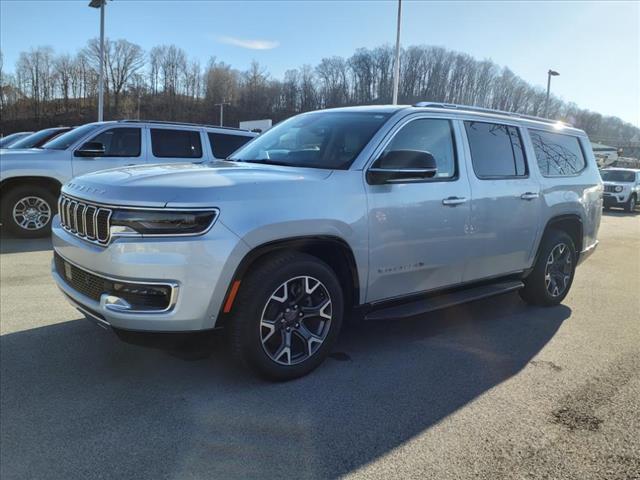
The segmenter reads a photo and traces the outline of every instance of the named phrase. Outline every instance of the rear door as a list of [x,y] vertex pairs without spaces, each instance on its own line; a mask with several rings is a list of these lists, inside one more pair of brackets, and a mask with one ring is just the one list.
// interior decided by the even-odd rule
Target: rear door
[[530,170],[523,139],[525,134],[517,124],[471,120],[463,120],[462,129],[466,138],[465,149],[471,189],[471,218],[469,228],[468,259],[463,278],[467,282],[522,271],[530,266],[535,242],[540,225],[541,207],[540,183],[535,172]]
[[203,146],[201,129],[195,128],[182,128],[167,126],[153,126],[149,128],[149,140],[150,146],[149,159],[149,163],[158,163],[197,162],[202,161],[207,159]]
[[104,130],[80,145],[76,150],[80,149],[84,145],[88,143],[100,143],[104,148],[104,154],[93,157],[81,157],[74,154],[72,166],[73,170],[73,176],[77,176],[95,171],[138,164],[145,163],[145,154],[142,139],[142,127],[128,127],[115,127]]

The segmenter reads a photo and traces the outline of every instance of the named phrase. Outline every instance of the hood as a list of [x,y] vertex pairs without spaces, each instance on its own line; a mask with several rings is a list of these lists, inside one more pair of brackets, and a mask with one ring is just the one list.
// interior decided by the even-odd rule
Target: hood
[[0,177],[3,179],[19,176],[29,176],[50,177],[62,182],[69,178],[71,170],[71,159],[68,151],[60,150],[26,149],[2,149],[0,152]]
[[235,201],[247,201],[253,198],[264,198],[264,194],[275,195],[285,190],[289,196],[295,191],[303,192],[312,183],[324,180],[331,174],[331,170],[274,166],[251,163],[216,161],[217,162],[142,165],[101,171],[74,178],[63,187],[63,192],[90,201],[114,205],[168,207],[213,207],[222,202]]
[[24,149],[18,149],[4,148],[0,150],[0,160],[33,158],[35,156],[49,156],[57,154],[61,152],[60,150],[42,149],[36,148]]
[[622,186],[620,187],[626,188],[631,186],[634,184],[631,182],[627,182],[609,181],[603,181],[603,184],[606,186]]

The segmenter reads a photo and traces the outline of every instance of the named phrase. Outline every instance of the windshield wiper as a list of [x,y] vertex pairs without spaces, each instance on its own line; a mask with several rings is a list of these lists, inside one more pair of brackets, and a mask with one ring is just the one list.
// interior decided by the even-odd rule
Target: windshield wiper
[[290,163],[281,161],[280,161],[268,159],[256,159],[242,160],[238,160],[230,159],[230,160],[239,162],[256,163],[272,165],[281,166],[290,166],[288,167],[295,166]]

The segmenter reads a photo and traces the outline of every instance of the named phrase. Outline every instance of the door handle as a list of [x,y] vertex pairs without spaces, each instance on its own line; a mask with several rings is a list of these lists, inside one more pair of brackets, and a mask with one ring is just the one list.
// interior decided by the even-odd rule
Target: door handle
[[447,198],[442,200],[442,204],[446,206],[456,206],[462,204],[463,204],[468,200],[464,197],[449,197]]
[[527,201],[533,200],[539,197],[539,194],[534,192],[526,192],[521,195],[520,198],[524,200],[529,200]]

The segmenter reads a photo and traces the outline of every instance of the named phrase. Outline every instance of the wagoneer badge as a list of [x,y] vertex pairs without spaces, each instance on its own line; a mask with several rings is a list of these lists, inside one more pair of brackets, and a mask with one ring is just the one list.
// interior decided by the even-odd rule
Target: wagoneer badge
[[68,189],[70,189],[82,192],[90,193],[95,194],[103,194],[107,192],[105,190],[87,186],[77,184],[70,182],[66,185]]

